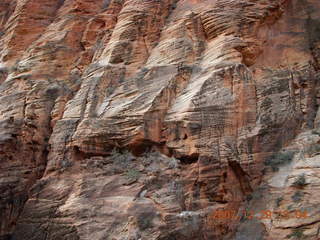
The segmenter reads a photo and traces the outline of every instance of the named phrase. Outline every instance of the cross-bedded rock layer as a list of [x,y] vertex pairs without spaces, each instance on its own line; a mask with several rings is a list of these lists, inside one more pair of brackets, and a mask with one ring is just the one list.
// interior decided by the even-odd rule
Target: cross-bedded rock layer
[[[319,123],[320,25],[320,3],[315,0],[79,0],[3,0],[0,6],[0,239],[137,239],[237,239],[289,239],[299,236],[306,240],[319,238],[320,217],[315,206],[319,204],[317,193],[319,182],[318,132]],[[257,211],[268,210],[276,213],[279,209],[293,211],[303,208],[309,211],[308,219],[280,219],[275,215],[270,219],[212,220],[211,214],[220,209],[231,209],[240,213],[246,208]],[[289,165],[265,167],[264,162],[279,164],[273,159],[284,159],[274,154],[282,149],[293,152],[293,160]],[[306,178],[302,185],[293,184],[299,179]]]

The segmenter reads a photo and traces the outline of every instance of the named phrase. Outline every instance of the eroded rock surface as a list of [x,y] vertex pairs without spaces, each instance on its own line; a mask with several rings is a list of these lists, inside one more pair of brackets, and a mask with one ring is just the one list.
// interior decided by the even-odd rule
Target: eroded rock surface
[[[319,129],[320,20],[320,2],[315,0],[55,0],[2,0],[0,6],[0,239],[55,239],[155,239],[159,240],[216,239],[316,239],[320,238],[319,199]],[[246,209],[257,212],[267,210],[272,211],[272,217],[264,219],[211,219],[213,212],[229,208],[240,214]],[[309,215],[304,218],[281,218],[276,214],[285,210],[292,213],[298,210],[306,210]]]

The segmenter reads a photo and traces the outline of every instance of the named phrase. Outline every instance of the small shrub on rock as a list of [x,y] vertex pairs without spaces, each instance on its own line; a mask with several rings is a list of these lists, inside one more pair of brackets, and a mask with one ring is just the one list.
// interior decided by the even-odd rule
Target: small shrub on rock
[[276,206],[279,207],[281,202],[283,201],[283,197],[278,197],[275,202],[276,202]]
[[137,223],[140,230],[142,230],[142,231],[153,227],[153,223],[152,222],[156,215],[154,212],[146,212],[139,214],[139,216],[137,218]]
[[115,149],[113,149],[113,150],[110,157],[113,162],[115,166],[121,167],[126,169],[126,168],[130,167],[131,163],[134,158],[134,156],[128,151],[127,150],[121,153],[119,150]]
[[302,174],[298,176],[292,184],[292,186],[297,187],[303,187],[307,184],[306,181],[305,176],[306,175]]
[[303,151],[308,155],[311,156],[320,154],[320,144],[314,144],[309,146]]
[[292,161],[293,157],[295,153],[294,151],[286,151],[284,152],[280,152],[272,154],[270,157],[265,160],[265,165],[271,167],[273,171],[278,171],[280,166],[287,164]]
[[292,230],[292,233],[288,235],[287,236],[288,239],[304,239],[304,235],[302,230],[300,229],[296,229]]
[[294,202],[296,203],[301,201],[303,197],[304,194],[302,192],[298,191],[296,192],[295,193],[292,197],[291,197]]
[[126,173],[127,178],[131,180],[135,180],[139,179],[140,175],[140,172],[138,170],[134,169],[129,169]]

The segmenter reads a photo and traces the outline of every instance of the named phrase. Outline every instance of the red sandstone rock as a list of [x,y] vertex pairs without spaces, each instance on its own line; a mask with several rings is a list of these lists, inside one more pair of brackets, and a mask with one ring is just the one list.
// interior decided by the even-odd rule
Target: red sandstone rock
[[[320,4],[315,0],[204,0],[44,0],[3,0],[0,5],[0,239],[91,239],[155,239],[159,240],[184,239],[289,239],[299,235],[304,239],[318,239],[320,221],[316,207],[319,203],[317,191],[319,174],[318,167],[319,88]],[[257,212],[267,209],[273,213],[270,219],[210,219],[214,211],[230,209],[240,214],[246,209]],[[265,167],[264,160],[281,158],[281,148],[295,152],[292,163]],[[309,209],[309,218],[280,219],[276,213],[286,210],[293,212],[302,209]],[[306,182],[297,187],[294,183],[302,175]]]

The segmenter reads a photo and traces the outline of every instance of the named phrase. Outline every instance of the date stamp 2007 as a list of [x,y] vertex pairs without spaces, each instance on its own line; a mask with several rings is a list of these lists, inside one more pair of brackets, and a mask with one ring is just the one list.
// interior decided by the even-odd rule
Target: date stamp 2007
[[235,220],[246,219],[250,220],[255,219],[259,219],[259,220],[276,218],[279,219],[286,219],[293,218],[300,219],[309,217],[307,211],[298,210],[292,211],[278,211],[264,210],[256,212],[252,211],[246,210],[239,214],[237,211],[233,210],[224,209],[220,209],[213,212],[209,215],[208,215],[207,219],[210,223],[210,221],[221,220]]

